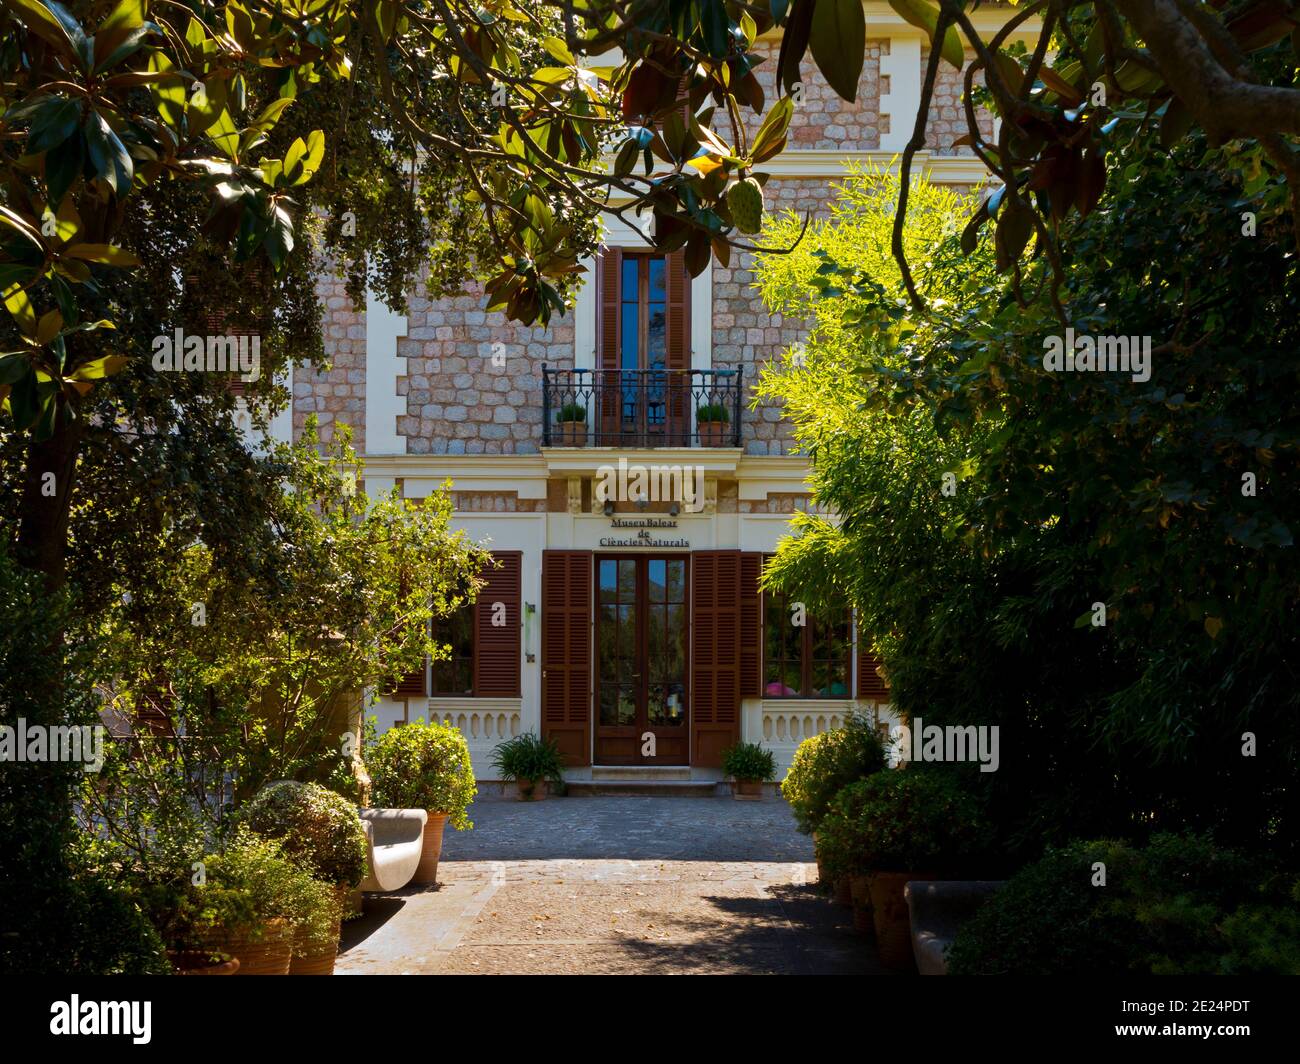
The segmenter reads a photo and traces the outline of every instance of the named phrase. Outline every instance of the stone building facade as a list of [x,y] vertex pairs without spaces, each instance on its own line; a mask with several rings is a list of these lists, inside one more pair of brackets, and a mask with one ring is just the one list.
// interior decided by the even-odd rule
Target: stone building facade
[[[859,712],[888,717],[888,694],[849,619],[813,634],[780,632],[783,606],[760,595],[755,581],[763,558],[788,530],[791,513],[811,508],[806,459],[798,455],[780,408],[750,407],[751,389],[763,367],[805,336],[804,324],[768,314],[755,292],[751,253],[737,253],[728,268],[714,262],[700,278],[674,277],[672,261],[656,265],[636,232],[612,224],[573,311],[547,329],[519,327],[485,311],[479,289],[435,301],[413,291],[407,316],[394,315],[376,301],[354,309],[336,280],[322,277],[328,371],[298,370],[291,382],[292,409],[276,431],[297,435],[313,412],[326,439],[346,422],[366,462],[364,490],[423,498],[451,479],[455,522],[502,559],[475,608],[444,633],[453,655],[375,695],[380,728],[431,715],[465,731],[480,778],[491,778],[490,751],[504,737],[535,730],[559,742],[574,780],[650,775],[664,779],[718,779],[721,749],[740,738],[768,745],[784,768],[800,740]],[[768,164],[767,208],[825,214],[832,182],[852,163],[891,164],[911,134],[928,50],[923,36],[883,3],[867,2],[867,60],[855,103],[839,100],[807,58],[786,152]],[[932,103],[935,126],[917,165],[937,181],[968,188],[986,176],[967,148],[951,145],[965,130],[960,78],[945,68]],[[601,485],[619,467],[677,474],[683,496],[602,499]],[[767,57],[757,75],[772,100],[779,37],[759,41]],[[730,418],[716,440],[694,416],[713,404],[727,406]],[[565,406],[584,407],[578,430],[560,425]],[[602,327],[617,302],[621,333]],[[999,13],[976,12],[974,18],[1000,24]],[[506,619],[502,632],[487,621],[492,612]],[[641,364],[627,354],[639,342]]]

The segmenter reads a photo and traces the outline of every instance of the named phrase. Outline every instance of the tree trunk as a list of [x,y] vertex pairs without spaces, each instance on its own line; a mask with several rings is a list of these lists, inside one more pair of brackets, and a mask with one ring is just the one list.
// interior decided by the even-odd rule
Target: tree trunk
[[23,484],[19,518],[18,555],[22,564],[43,574],[48,590],[55,591],[62,588],[66,579],[66,554],[70,507],[79,451],[83,436],[83,422],[66,420],[62,415],[54,432],[48,440],[40,442],[33,440],[28,447],[28,461]]

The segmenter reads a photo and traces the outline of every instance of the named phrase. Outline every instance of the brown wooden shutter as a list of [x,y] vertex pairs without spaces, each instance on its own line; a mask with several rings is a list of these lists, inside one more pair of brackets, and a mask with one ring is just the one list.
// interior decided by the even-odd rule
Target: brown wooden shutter
[[890,692],[888,686],[877,674],[875,670],[881,663],[881,659],[870,650],[870,640],[865,631],[858,629],[857,675],[857,699],[871,702],[890,702]]
[[401,677],[391,689],[385,692],[400,698],[413,697],[424,697],[429,694],[426,686],[427,676],[427,671],[423,663],[419,669]]
[[684,250],[668,254],[666,261],[666,363],[670,382],[667,408],[668,436],[673,445],[688,446],[690,442],[692,412],[690,401],[691,336],[690,307],[691,279],[686,268]]
[[734,550],[694,552],[692,556],[692,673],[693,765],[720,768],[722,752],[739,739],[741,612],[740,604],[741,552]]
[[541,610],[542,646],[542,733],[557,743],[569,766],[589,765],[589,729],[591,709],[591,633],[592,555],[589,551],[544,550],[543,554]]
[[740,693],[742,698],[762,696],[762,601],[759,584],[764,555],[760,552],[743,552],[741,556],[740,577]]
[[598,255],[597,274],[597,338],[596,379],[600,401],[598,414],[603,442],[609,445],[616,443],[620,426],[619,350],[620,340],[620,282],[623,254],[620,248],[602,248]]
[[[485,582],[479,593],[475,606],[474,693],[478,697],[516,697],[520,696],[521,593],[522,552],[493,552],[498,567],[488,570],[483,574]],[[503,626],[493,626],[494,604],[498,601],[505,606],[505,622]]]

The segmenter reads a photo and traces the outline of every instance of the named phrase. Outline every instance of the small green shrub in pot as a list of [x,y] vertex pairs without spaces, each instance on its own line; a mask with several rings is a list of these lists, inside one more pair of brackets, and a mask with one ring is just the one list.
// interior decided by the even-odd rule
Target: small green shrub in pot
[[[1300,974],[1300,876],[1275,872],[1267,860],[1221,847],[1205,836],[1160,834],[1143,847],[1116,840],[1091,840],[1049,850],[1044,857],[1019,871],[959,931],[948,956],[950,974],[1052,975],[1061,973],[1131,975],[1176,974]],[[1105,866],[1106,886],[1095,885],[1098,863]]]
[[765,782],[773,780],[776,774],[775,754],[756,743],[741,742],[725,750],[722,756],[723,774],[739,782]]
[[346,799],[318,784],[280,781],[263,788],[244,810],[244,820],[253,831],[264,837],[279,840],[285,853],[300,863],[317,879],[331,884],[354,887],[365,877],[367,848],[365,831],[355,806]]
[[836,794],[847,785],[885,768],[885,753],[881,741],[869,719],[855,715],[850,717],[843,727],[815,735],[803,741],[797,749],[786,777],[781,786],[781,792],[791,807],[798,829],[805,834],[815,833]]
[[502,780],[519,782],[520,796],[525,798],[532,797],[539,783],[545,780],[559,785],[563,779],[563,759],[556,742],[527,731],[504,741],[495,747],[491,760]]
[[379,808],[417,808],[447,815],[450,823],[459,830],[473,828],[466,812],[477,791],[468,746],[459,730],[448,725],[418,719],[384,732],[366,752],[365,762],[371,778],[373,803]]
[[831,875],[859,875],[876,872],[964,873],[967,861],[983,857],[990,836],[980,802],[962,786],[954,774],[908,768],[875,773],[842,789],[833,799],[818,828],[819,849]]
[[586,407],[578,403],[570,402],[561,406],[556,416],[557,423],[586,423]]
[[701,404],[697,409],[696,416],[697,422],[709,424],[716,423],[730,423],[730,413],[726,405],[721,403]]

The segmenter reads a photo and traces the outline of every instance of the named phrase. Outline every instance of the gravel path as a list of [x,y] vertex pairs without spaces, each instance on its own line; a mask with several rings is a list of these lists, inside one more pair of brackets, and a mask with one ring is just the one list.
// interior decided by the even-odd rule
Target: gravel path
[[818,894],[810,840],[798,834],[783,801],[740,802],[725,798],[580,797],[525,803],[483,797],[472,807],[473,832],[447,832],[437,886],[367,898],[365,917],[346,925],[338,973],[553,974],[883,974],[870,941],[852,932],[851,913]]

